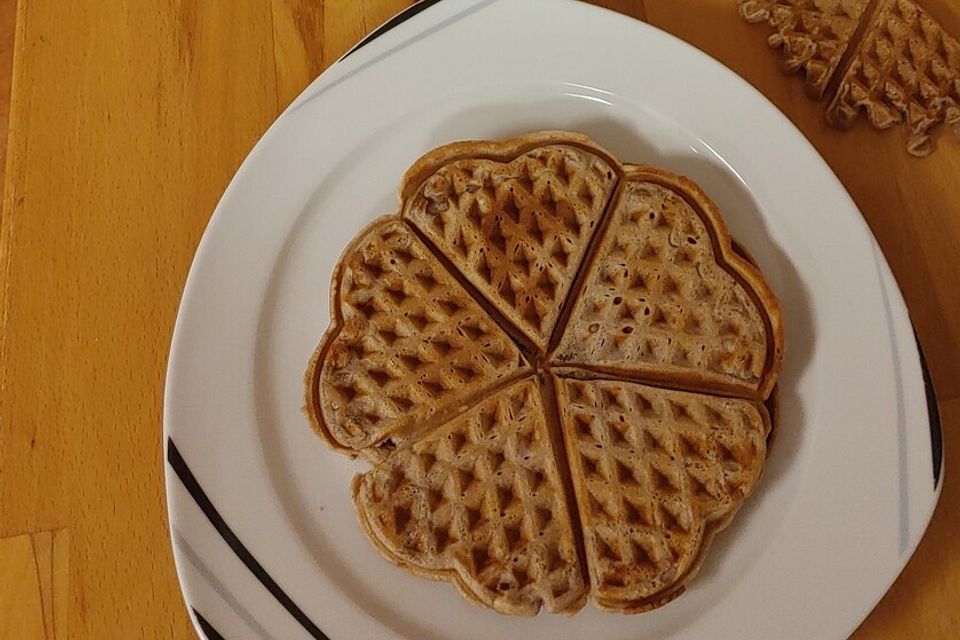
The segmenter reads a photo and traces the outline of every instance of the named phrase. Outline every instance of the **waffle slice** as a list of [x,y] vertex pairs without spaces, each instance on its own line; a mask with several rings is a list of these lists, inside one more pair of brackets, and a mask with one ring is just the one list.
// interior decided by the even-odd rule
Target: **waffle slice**
[[696,390],[714,390],[761,399],[768,397],[780,369],[782,334],[779,305],[756,268],[736,252],[716,207],[691,181],[662,171],[639,167],[627,167],[618,202],[610,213],[610,222],[586,270],[585,279],[551,363],[562,366],[569,365]]
[[437,580],[452,580],[466,598],[504,613],[535,615],[543,604],[549,611],[572,613],[581,608],[587,598],[587,587],[574,536],[573,527],[537,383],[529,377],[498,392],[442,427],[394,454],[354,482],[354,499],[361,523],[376,547],[391,561],[412,572]]
[[770,428],[769,416],[761,403],[665,389],[617,381],[594,381],[554,378],[565,441],[580,517],[593,597],[601,609],[625,612],[639,612],[658,607],[678,596],[697,572],[714,533],[726,527],[759,480],[766,453],[766,438]]
[[306,410],[315,429],[330,446],[353,455],[360,451],[377,460],[381,453],[401,444],[416,429],[421,429],[453,412],[458,412],[480,392],[519,374],[527,366],[515,345],[402,221],[384,218],[368,227],[345,251],[334,275],[331,308],[335,317],[308,367]]
[[738,7],[741,16],[749,22],[756,23],[765,22],[776,31],[767,38],[770,46],[783,49],[782,67],[790,74],[803,70],[808,92],[815,97],[823,96],[830,80],[835,72],[857,29],[860,20],[869,5],[869,0],[741,0]]
[[885,129],[904,122],[908,129],[908,152],[921,157],[932,152],[931,135],[935,128],[945,122],[960,133],[960,42],[951,36],[924,10],[909,0],[883,0],[876,18],[870,26],[827,111],[828,122],[843,128],[851,126],[861,112],[865,113],[871,125],[879,129]]
[[528,135],[503,144],[474,142],[457,143],[432,151],[416,163],[405,177],[402,193],[405,204],[403,213],[473,286],[512,324],[541,351],[545,349],[577,270],[613,191],[619,170],[617,163],[586,137],[569,133],[548,132]]

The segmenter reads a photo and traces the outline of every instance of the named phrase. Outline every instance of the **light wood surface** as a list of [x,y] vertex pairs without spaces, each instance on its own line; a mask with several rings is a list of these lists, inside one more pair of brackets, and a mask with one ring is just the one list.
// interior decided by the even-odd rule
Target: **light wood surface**
[[[6,183],[0,236],[0,638],[187,638],[193,635],[176,583],[165,517],[161,452],[161,405],[167,349],[186,272],[208,217],[232,174],[263,131],[304,86],[364,34],[410,2],[400,0],[186,0],[147,3],[140,0],[81,0],[50,2],[22,0],[18,8]],[[606,0],[595,2],[657,24],[720,59],[771,98],[815,144],[853,195],[886,253],[906,297],[941,398],[948,471],[940,505],[924,541],[900,579],[854,636],[858,640],[960,638],[960,548],[954,540],[960,524],[960,394],[960,142],[944,139],[933,156],[919,161],[904,154],[900,133],[877,133],[862,126],[844,134],[825,127],[821,106],[806,99],[801,82],[781,75],[760,28],[742,23],[734,12],[735,0]],[[960,33],[960,7],[951,0],[928,0],[924,4],[955,33]],[[13,14],[7,0],[0,2],[0,81],[2,85],[3,16]]]
[[67,638],[68,593],[69,531],[63,530],[26,534],[0,539],[0,629],[0,640],[29,640],[35,638]]
[[5,165],[8,127],[10,96],[12,81],[12,70],[14,38],[16,19],[16,0],[0,0],[0,177]]

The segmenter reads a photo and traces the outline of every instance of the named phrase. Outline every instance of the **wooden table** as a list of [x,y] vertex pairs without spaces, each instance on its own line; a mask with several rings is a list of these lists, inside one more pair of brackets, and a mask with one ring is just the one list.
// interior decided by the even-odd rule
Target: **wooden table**
[[[313,78],[367,32],[410,2],[406,0],[235,0],[22,2],[17,21],[7,172],[0,249],[0,639],[67,638],[187,638],[193,635],[177,585],[168,537],[162,481],[161,424],[163,377],[172,327],[188,266],[209,216],[232,174],[267,126]],[[960,638],[960,548],[955,541],[960,522],[960,376],[960,142],[943,140],[934,156],[920,161],[905,155],[899,133],[880,134],[862,127],[844,134],[825,127],[821,106],[806,99],[800,81],[783,77],[764,42],[764,30],[741,23],[734,11],[735,0],[596,0],[600,4],[649,21],[719,58],[770,97],[810,138],[849,189],[880,242],[904,292],[940,395],[948,471],[939,507],[922,545],[899,580],[854,637],[859,640]],[[960,32],[960,9],[953,0],[926,0],[925,6],[956,34]]]

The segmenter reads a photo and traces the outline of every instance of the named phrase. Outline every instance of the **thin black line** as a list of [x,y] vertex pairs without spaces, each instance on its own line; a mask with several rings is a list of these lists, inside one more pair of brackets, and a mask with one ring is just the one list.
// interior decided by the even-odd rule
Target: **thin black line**
[[168,462],[195,502],[222,538],[255,577],[311,636],[317,640],[330,640],[308,617],[271,577],[226,523],[203,490],[178,450],[172,439],[168,437]]
[[923,350],[915,333],[925,389],[931,441],[934,487],[935,491],[939,486],[942,467],[942,427],[937,398]]
[[893,381],[895,385],[896,419],[896,427],[898,442],[897,453],[899,508],[900,554],[907,552],[910,521],[909,510],[910,497],[907,452],[906,415],[904,381],[900,351],[887,282],[891,281],[896,288],[896,283],[889,271],[879,246],[875,242],[872,248],[878,282],[880,296],[886,320]]
[[[297,111],[340,84],[381,61],[430,35],[466,18],[498,1],[499,0],[477,0],[476,3],[436,24],[362,63],[342,76],[332,81],[290,108],[291,113]],[[431,0],[434,4],[439,0]]]
[[430,7],[439,2],[441,0],[420,0],[384,23],[366,36],[339,59],[341,61],[379,37]]
[[241,620],[254,632],[256,637],[262,640],[276,640],[259,622],[236,598],[204,561],[190,544],[177,530],[173,529],[174,546],[180,553],[193,567],[201,578],[206,581],[208,586],[216,592],[236,615]]
[[197,620],[201,630],[208,640],[226,640],[195,608],[192,611]]

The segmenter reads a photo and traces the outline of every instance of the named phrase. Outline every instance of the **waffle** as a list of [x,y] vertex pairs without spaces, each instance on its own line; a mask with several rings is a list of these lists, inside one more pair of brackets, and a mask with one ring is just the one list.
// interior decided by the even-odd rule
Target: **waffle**
[[932,152],[931,134],[943,122],[960,132],[960,42],[946,33],[924,10],[908,0],[883,0],[878,13],[842,80],[827,112],[828,121],[835,126],[850,127],[862,111],[873,127],[883,130],[904,122],[908,132],[907,148],[912,155],[922,156]]
[[424,157],[409,171],[404,188],[406,206],[403,215],[416,226],[493,306],[541,350],[545,349],[570,286],[616,182],[616,163],[585,137],[549,133],[526,136],[506,144],[458,143],[438,149]]
[[714,533],[725,527],[759,480],[766,453],[766,437],[770,430],[769,418],[761,403],[665,389],[617,381],[589,381],[555,378],[561,422],[577,499],[593,596],[599,607],[613,611],[638,612],[660,606],[679,595],[698,570]]
[[762,403],[769,401],[781,368],[783,339],[779,305],[744,248],[734,245],[714,205],[692,182],[661,170],[622,164],[582,135],[545,131],[502,143],[468,142],[441,147],[414,164],[403,180],[398,214],[375,221],[346,249],[334,275],[331,325],[313,357],[307,373],[307,414],[326,443],[349,455],[363,454],[375,466],[354,480],[354,499],[361,526],[378,550],[394,564],[419,576],[452,581],[468,601],[504,613],[533,616],[542,609],[572,615],[592,596],[599,608],[626,613],[645,611],[677,597],[698,569],[713,534],[727,524],[759,479],[771,424]]
[[779,372],[781,334],[779,306],[757,269],[732,248],[730,238],[715,206],[692,182],[655,169],[629,167],[618,203],[611,210],[609,227],[586,269],[585,285],[574,303],[567,327],[552,358],[553,364],[578,366],[695,389],[714,389],[763,399],[768,396]]
[[536,382],[530,377],[501,390],[405,450],[398,451],[354,482],[354,499],[362,525],[379,550],[393,562],[419,575],[440,580],[452,580],[467,598],[506,614],[535,615],[543,604],[550,611],[572,613],[582,607],[588,594],[553,444]]
[[794,73],[802,70],[805,76],[808,93],[818,98],[824,95],[828,84],[850,43],[860,20],[867,8],[870,0],[741,0],[738,6],[741,16],[749,22],[756,23],[765,22],[775,30],[767,39],[771,47],[782,49],[782,68],[789,73]]
[[307,412],[315,429],[330,446],[352,454],[363,453],[375,458],[404,442],[411,432],[452,410],[458,410],[476,394],[521,372],[526,365],[516,346],[463,289],[408,227],[398,220],[385,219],[372,224],[346,249],[334,278],[331,306],[337,317],[316,352],[307,373],[308,389]]

